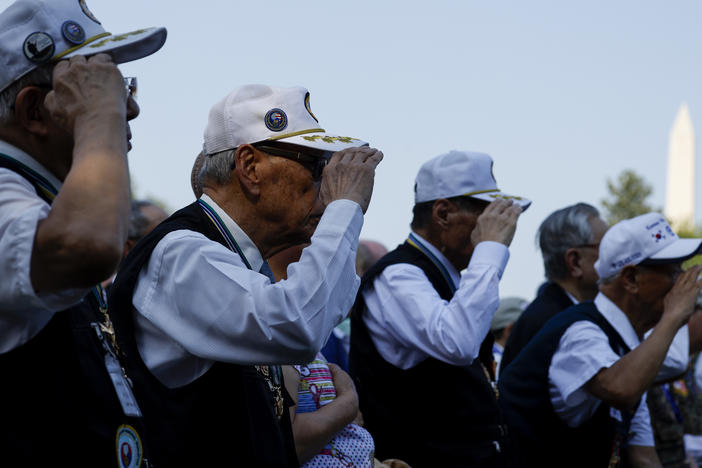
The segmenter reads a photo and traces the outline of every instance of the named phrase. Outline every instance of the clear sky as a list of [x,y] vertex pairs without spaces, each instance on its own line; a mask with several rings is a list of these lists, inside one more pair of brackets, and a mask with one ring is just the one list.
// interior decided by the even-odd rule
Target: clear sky
[[[606,193],[605,181],[632,167],[654,186],[653,204],[663,207],[668,133],[680,103],[687,102],[698,135],[702,135],[702,3],[692,0],[670,2],[629,0],[574,2],[552,1],[366,1],[271,1],[88,0],[88,5],[109,32],[119,33],[154,25],[167,26],[170,35],[163,49],[151,57],[120,67],[125,75],[138,75],[141,116],[132,124],[134,148],[129,157],[138,196],[154,195],[176,208],[193,201],[188,179],[194,157],[200,150],[209,107],[236,86],[249,83],[305,86],[311,91],[311,107],[326,130],[364,139],[384,151],[385,159],[377,171],[376,186],[362,235],[392,247],[403,241],[409,230],[414,176],[423,161],[454,148],[491,153],[495,161],[494,172],[501,190],[533,199],[533,206],[521,217],[500,294],[531,298],[543,277],[541,258],[533,239],[538,224],[553,210],[582,200],[598,206]],[[11,2],[0,0],[0,8]]]

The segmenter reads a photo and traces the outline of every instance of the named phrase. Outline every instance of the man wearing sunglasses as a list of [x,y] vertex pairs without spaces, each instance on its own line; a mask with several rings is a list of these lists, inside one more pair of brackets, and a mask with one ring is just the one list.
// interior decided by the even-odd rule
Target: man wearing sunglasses
[[0,235],[0,371],[4,379],[0,391],[0,412],[3,422],[0,432],[0,448],[5,466],[49,466],[66,455],[75,466],[115,466],[121,454],[131,453],[133,466],[142,466],[144,451],[141,441],[139,408],[119,364],[116,350],[109,339],[112,329],[99,285],[117,266],[126,237],[129,215],[129,179],[126,159],[130,135],[128,121],[138,116],[139,108],[133,98],[137,82],[124,79],[116,65],[155,53],[163,44],[167,34],[164,28],[149,28],[116,36],[106,32],[82,0],[17,0],[0,13]]
[[[205,133],[202,166],[192,178],[197,201],[175,213],[140,242],[125,259],[111,291],[111,305],[120,348],[128,355],[127,368],[135,383],[135,392],[143,407],[150,434],[158,434],[156,451],[165,457],[153,460],[160,466],[297,466],[288,410],[291,401],[284,389],[279,365],[311,361],[324,344],[335,325],[345,317],[354,300],[359,283],[354,264],[361,224],[371,196],[375,169],[383,154],[355,138],[330,134],[324,131],[309,107],[309,94],[305,88],[279,88],[250,84],[236,89],[212,107]],[[265,259],[290,246],[309,242],[299,261],[288,266],[288,279],[275,284]]]
[[702,239],[680,239],[660,214],[649,213],[615,224],[605,233],[600,243],[599,257],[594,266],[599,278],[599,292],[594,300],[577,304],[554,316],[501,373],[499,382],[500,400],[512,436],[518,449],[519,466],[561,467],[632,466],[661,466],[655,451],[645,393],[659,373],[673,340],[694,311],[696,299],[702,285],[698,278],[702,267],[696,266],[683,273],[680,263],[701,251]]

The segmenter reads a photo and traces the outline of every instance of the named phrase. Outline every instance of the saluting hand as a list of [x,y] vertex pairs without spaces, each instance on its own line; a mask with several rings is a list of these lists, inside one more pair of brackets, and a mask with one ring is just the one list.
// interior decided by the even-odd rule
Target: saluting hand
[[471,240],[474,246],[483,241],[494,241],[509,246],[515,233],[517,220],[522,212],[522,208],[511,200],[499,199],[489,204],[478,218],[476,225],[471,235]]
[[370,202],[374,181],[375,169],[383,158],[383,153],[376,149],[368,147],[357,147],[343,150],[335,153],[324,170],[320,191],[320,199],[326,205],[337,199],[347,199],[357,202],[365,214]]

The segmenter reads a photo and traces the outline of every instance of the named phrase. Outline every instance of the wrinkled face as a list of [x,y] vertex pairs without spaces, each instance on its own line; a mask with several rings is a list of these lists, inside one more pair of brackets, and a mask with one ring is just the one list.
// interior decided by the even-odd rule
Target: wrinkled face
[[291,245],[308,242],[317,226],[325,208],[318,198],[321,180],[315,182],[310,168],[296,161],[278,156],[268,155],[268,179],[260,194],[266,210],[268,221],[274,223],[282,244],[287,244]]
[[467,206],[450,201],[451,206],[447,215],[447,227],[442,236],[443,253],[446,257],[454,266],[459,271],[467,267],[475,247],[472,243],[471,236],[480,215],[484,210],[488,203],[483,203],[477,202],[473,205]]
[[671,263],[673,264],[651,265],[637,265],[637,282],[639,286],[638,298],[643,308],[650,311],[651,322],[654,323],[660,319],[664,309],[664,299],[666,295],[672,288],[679,275],[683,271],[680,263]]

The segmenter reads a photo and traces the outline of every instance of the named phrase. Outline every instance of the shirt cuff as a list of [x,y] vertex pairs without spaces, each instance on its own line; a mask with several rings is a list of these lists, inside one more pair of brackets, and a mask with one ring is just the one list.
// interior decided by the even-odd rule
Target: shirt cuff
[[501,278],[509,258],[509,250],[504,244],[493,241],[483,241],[476,246],[470,259],[469,268],[471,265],[486,264],[495,267],[498,271],[499,278]]
[[352,237],[347,239],[354,244],[359,238],[363,222],[363,214],[359,204],[353,201],[344,199],[340,199],[332,202],[327,206],[315,231],[315,235],[320,234],[345,234]]

